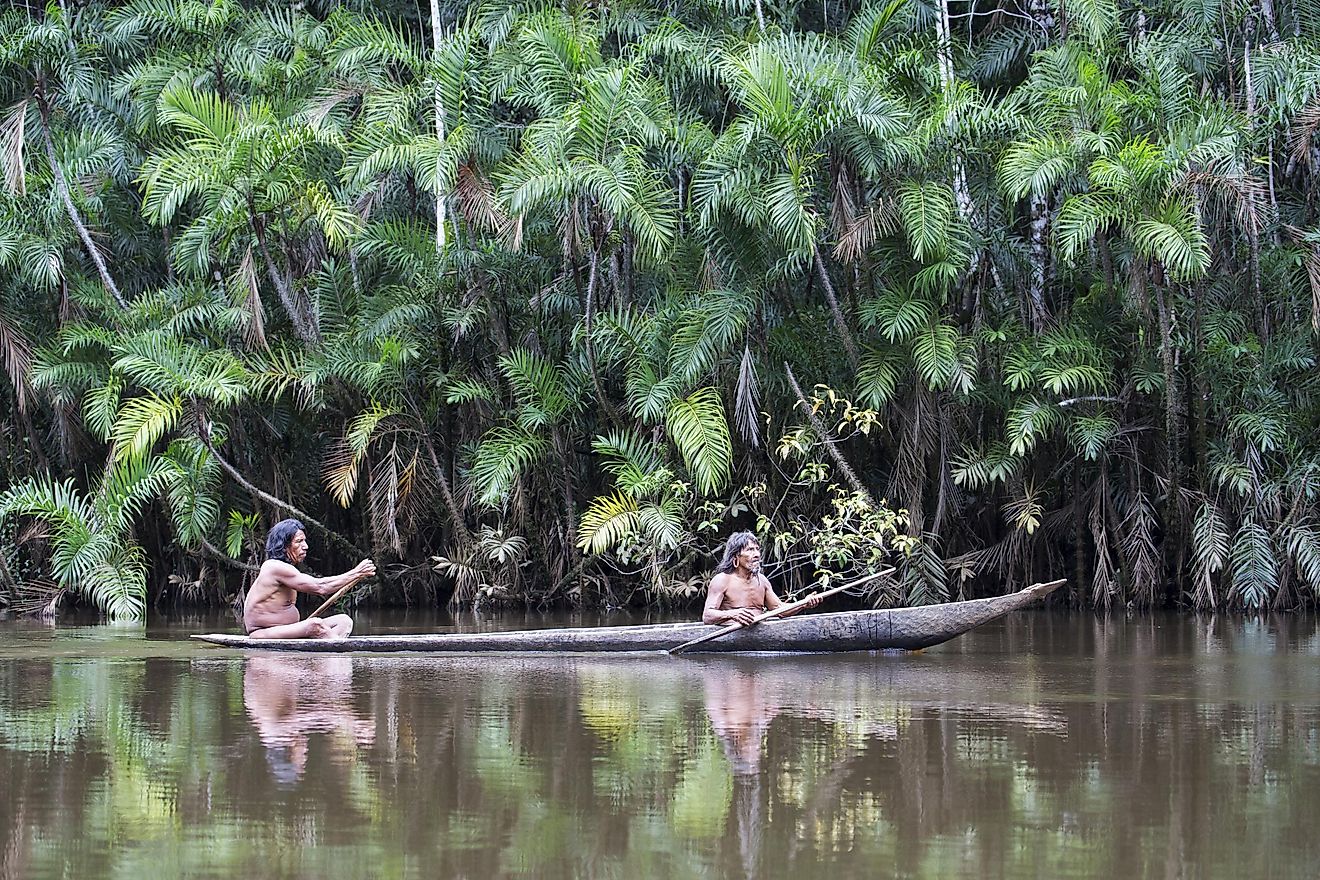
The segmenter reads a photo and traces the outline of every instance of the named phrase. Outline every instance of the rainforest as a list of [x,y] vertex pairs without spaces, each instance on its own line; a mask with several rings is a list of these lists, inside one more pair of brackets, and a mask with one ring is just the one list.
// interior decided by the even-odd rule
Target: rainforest
[[1314,605],[1320,586],[1320,371],[1320,4],[1312,0],[820,0],[414,3],[134,0],[126,3],[17,1],[0,18],[0,609],[83,606],[131,619],[154,607],[221,605],[240,593],[275,519],[301,518],[322,571],[371,555],[383,575],[361,603],[422,605],[679,606],[695,602],[730,529],[754,529],[788,587],[883,558],[898,570],[867,602],[908,605],[1000,593],[1061,575],[1071,604],[1094,608],[1283,609]]

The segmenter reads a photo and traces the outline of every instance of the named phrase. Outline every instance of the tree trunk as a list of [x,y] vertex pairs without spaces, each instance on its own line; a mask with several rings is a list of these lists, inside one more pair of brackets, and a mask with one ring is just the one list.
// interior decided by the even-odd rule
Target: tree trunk
[[621,424],[620,417],[606,395],[599,376],[593,339],[593,329],[595,306],[595,297],[599,276],[599,255],[593,240],[590,254],[589,275],[585,294],[584,317],[584,340],[590,374],[597,399],[610,421],[617,425]]
[[450,515],[460,546],[467,546],[472,539],[452,490],[448,476],[442,466],[433,443],[423,423],[420,434],[432,464],[436,480],[444,506]]
[[220,455],[206,435],[199,431],[199,438],[223,470],[244,488],[270,505],[290,513],[307,524],[315,527],[329,538],[334,540],[347,549],[363,558],[367,558],[370,554],[328,527],[323,523],[283,500],[258,488],[243,476],[236,468]]
[[859,351],[850,331],[817,245],[813,241],[812,246],[815,265],[825,293],[826,299],[854,373],[858,371],[860,359]]
[[1281,38],[1277,23],[1277,17],[1273,0],[1261,0],[1261,13],[1271,40],[1274,43],[1280,42]]
[[[447,248],[446,217],[446,204],[440,181],[437,180],[435,197],[436,243],[437,256],[442,259]],[[446,138],[446,124],[440,83],[437,81],[434,94],[435,131],[438,142],[443,145]],[[430,0],[432,43],[434,58],[438,59],[442,43],[442,33],[439,4],[439,0]]]
[[123,309],[128,309],[129,305],[111,276],[105,263],[73,201],[68,181],[58,160],[50,133],[49,108],[44,89],[44,77],[38,75],[36,96],[42,121],[43,144],[51,168],[57,191],[68,215],[94,264],[104,286]]
[[1046,264],[1047,260],[1046,236],[1049,219],[1049,205],[1047,196],[1033,194],[1031,198],[1030,249],[1032,257],[1028,308],[1030,316],[1030,326],[1033,331],[1040,332],[1043,328],[1047,315],[1045,305]]
[[275,264],[269,251],[263,225],[255,216],[251,216],[250,220],[269,278],[276,288],[280,299],[293,325],[295,332],[303,342],[310,345],[319,343],[320,339],[319,329],[303,310],[298,297],[289,281]]
[[[954,74],[951,44],[951,30],[948,5],[948,0],[940,0],[936,17],[937,39],[937,59],[943,98],[946,104],[945,125],[951,136],[954,120],[950,107],[954,86]],[[953,164],[953,187],[958,208],[966,220],[974,226],[974,204],[971,197],[962,155],[954,148],[951,152]]]
[[[1179,403],[1174,347],[1172,342],[1173,308],[1162,285],[1156,285],[1156,302],[1160,336],[1160,357],[1165,385],[1165,417],[1166,469],[1169,488],[1166,510],[1166,548],[1178,543],[1180,532],[1181,447],[1180,434]],[[1145,271],[1139,267],[1138,273]]]
[[821,439],[831,457],[850,486],[874,504],[874,499],[858,478],[855,472],[838,448],[827,426],[813,410],[809,402],[804,395],[796,378],[787,362],[784,366],[789,383],[804,414]]
[[567,530],[567,544],[568,566],[570,570],[577,569],[581,563],[581,554],[577,545],[578,521],[576,510],[572,462],[574,451],[572,441],[564,435],[562,429],[556,428],[553,433],[555,446],[561,457],[562,465],[562,499],[565,511]]
[[[1207,412],[1207,401],[1209,397],[1209,386],[1205,372],[1193,364],[1191,373],[1195,377],[1190,390],[1191,410],[1192,447],[1191,452],[1192,472],[1193,478],[1201,472],[1201,465],[1205,462],[1208,451]],[[1194,292],[1194,304],[1192,336],[1195,352],[1204,352],[1204,302],[1206,293],[1204,284],[1199,282]]]

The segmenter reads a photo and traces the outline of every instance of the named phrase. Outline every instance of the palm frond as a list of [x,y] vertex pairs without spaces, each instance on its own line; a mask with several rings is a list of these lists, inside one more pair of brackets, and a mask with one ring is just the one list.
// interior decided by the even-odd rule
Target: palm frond
[[577,545],[580,549],[595,554],[602,554],[612,550],[628,537],[640,532],[640,519],[638,501],[629,493],[618,492],[597,497],[589,504],[582,517],[577,538]]
[[480,503],[492,507],[503,503],[518,482],[549,448],[545,439],[521,427],[500,426],[488,431],[477,446],[470,475]]
[[182,402],[178,396],[161,397],[151,393],[131,398],[121,405],[110,434],[114,447],[115,461],[121,461],[144,458],[165,433],[175,425],[183,412]]
[[1253,610],[1261,609],[1279,587],[1277,564],[1268,532],[1258,523],[1247,521],[1240,526],[1233,540],[1230,562],[1232,581],[1230,600],[1240,607]]
[[714,388],[703,388],[671,404],[666,417],[666,424],[669,435],[679,450],[699,492],[709,494],[719,491],[727,481],[732,467],[732,451],[729,431],[719,393]]

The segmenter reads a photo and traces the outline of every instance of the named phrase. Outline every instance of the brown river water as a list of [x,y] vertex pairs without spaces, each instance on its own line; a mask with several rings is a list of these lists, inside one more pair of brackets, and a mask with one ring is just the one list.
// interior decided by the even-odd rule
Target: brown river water
[[[184,620],[135,628],[0,621],[0,879],[14,878],[654,878],[1312,878],[1320,875],[1320,631],[1314,617],[1111,617],[1041,612],[1020,614],[919,654],[779,656],[300,656],[232,651],[187,641],[188,632],[232,627],[232,622]],[[478,623],[374,615],[358,628],[375,633],[461,627],[517,628],[557,621],[508,618]]]

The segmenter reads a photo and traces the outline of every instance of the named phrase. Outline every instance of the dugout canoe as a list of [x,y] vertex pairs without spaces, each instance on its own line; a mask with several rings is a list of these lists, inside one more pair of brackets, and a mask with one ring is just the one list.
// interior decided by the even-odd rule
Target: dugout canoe
[[[850,652],[894,649],[915,650],[939,644],[1043,599],[1066,581],[1062,580],[1034,585],[1005,596],[909,608],[809,614],[767,621],[697,646],[692,653],[773,652]],[[230,634],[197,634],[191,638],[226,647],[308,652],[543,653],[659,652],[714,631],[715,627],[700,622],[612,627],[590,627],[475,633],[445,633],[410,635],[355,636],[344,640],[256,639]]]

